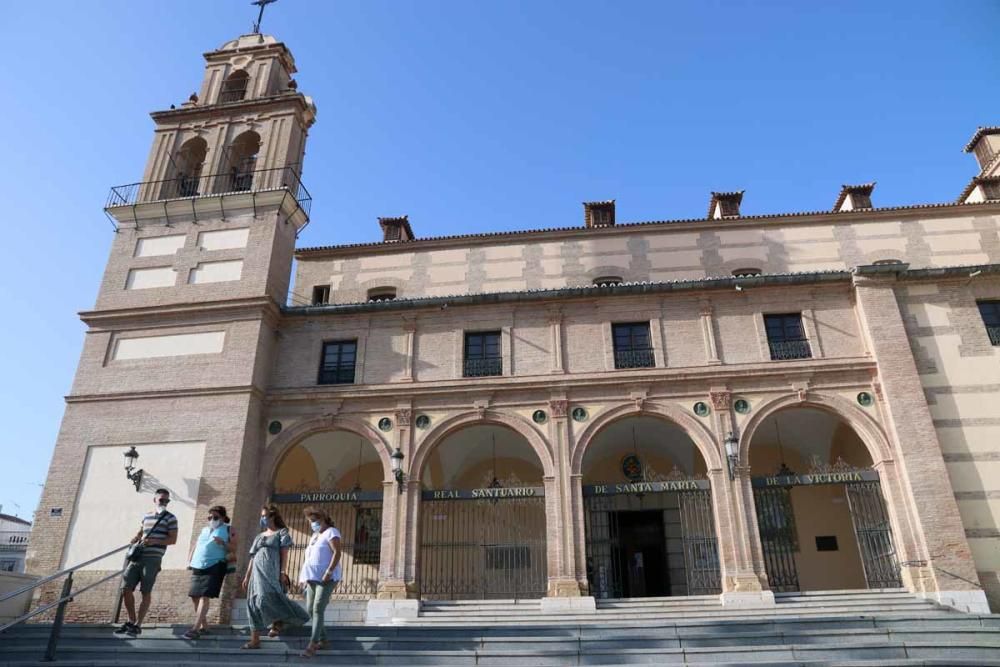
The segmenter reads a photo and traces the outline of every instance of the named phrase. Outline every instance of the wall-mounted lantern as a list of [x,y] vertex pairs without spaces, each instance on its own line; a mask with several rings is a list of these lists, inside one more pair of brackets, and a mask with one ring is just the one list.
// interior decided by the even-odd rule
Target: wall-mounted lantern
[[725,441],[725,446],[728,466],[729,476],[731,481],[735,479],[735,470],[738,464],[739,456],[739,440],[731,430]]
[[398,492],[401,494],[403,490],[403,486],[405,479],[405,474],[402,469],[402,463],[405,457],[398,446],[391,455],[391,466],[394,477],[398,485]]
[[124,465],[127,479],[134,483],[135,489],[138,493],[140,490],[144,472],[142,469],[135,470],[135,465],[139,455],[134,446],[130,446],[128,450],[124,453]]

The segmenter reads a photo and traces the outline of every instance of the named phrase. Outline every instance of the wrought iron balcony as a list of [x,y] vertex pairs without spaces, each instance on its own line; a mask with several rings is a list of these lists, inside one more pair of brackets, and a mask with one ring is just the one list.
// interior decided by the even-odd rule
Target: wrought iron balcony
[[[196,216],[215,207],[224,217],[234,196],[253,195],[235,205],[256,205],[286,201],[289,195],[298,211],[295,222],[300,229],[308,222],[312,198],[300,179],[297,165],[278,168],[250,170],[237,169],[215,174],[181,174],[169,179],[141,182],[112,187],[105,206],[106,213],[120,222],[144,218],[141,211],[136,215],[136,209],[148,204],[154,204],[168,217],[187,209]],[[275,193],[281,196],[268,198],[258,196],[263,193]]]
[[15,552],[26,551],[28,546],[30,533],[23,531],[0,531],[0,552]]
[[464,359],[463,373],[464,377],[475,377],[498,376],[502,375],[502,358],[496,357],[497,358]]
[[791,340],[789,341],[769,341],[770,354],[772,360],[783,360],[804,359],[811,358],[811,349],[807,340]]
[[638,349],[617,350],[614,351],[615,369],[625,369],[655,367],[654,351],[650,348]]
[[993,346],[1000,346],[1000,326],[986,326],[990,341]]

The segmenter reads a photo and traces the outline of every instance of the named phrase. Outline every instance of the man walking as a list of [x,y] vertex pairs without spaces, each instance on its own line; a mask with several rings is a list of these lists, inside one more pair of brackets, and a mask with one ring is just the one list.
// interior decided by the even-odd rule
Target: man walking
[[[123,575],[122,587],[124,604],[128,619],[115,633],[116,635],[134,637],[141,633],[141,625],[149,609],[152,599],[152,592],[167,546],[175,544],[177,540],[178,526],[176,517],[166,510],[171,498],[168,490],[160,488],[154,494],[155,511],[145,514],[138,532],[131,540],[132,545],[138,543],[142,555],[136,560],[130,560]],[[135,607],[134,590],[138,584],[140,588],[141,600],[137,615]]]

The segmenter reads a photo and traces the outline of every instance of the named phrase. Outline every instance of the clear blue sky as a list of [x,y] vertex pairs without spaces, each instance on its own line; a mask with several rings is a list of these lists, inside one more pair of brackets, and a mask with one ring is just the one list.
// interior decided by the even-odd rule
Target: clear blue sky
[[[740,2],[437,0],[281,0],[268,8],[263,28],[288,44],[297,58],[299,89],[313,96],[320,111],[309,142],[304,178],[315,199],[313,221],[299,242],[302,246],[377,240],[377,216],[408,214],[418,236],[582,224],[581,200],[617,198],[619,221],[704,216],[710,190],[746,189],[744,213],[828,209],[842,184],[876,180],[875,205],[952,201],[975,171],[974,159],[960,151],[977,125],[1000,124],[1000,56],[996,36],[1000,10],[997,0],[938,2]],[[74,313],[92,307],[112,237],[101,207],[110,186],[140,179],[152,134],[148,112],[181,103],[200,86],[204,52],[247,30],[255,13],[248,0],[77,1],[4,3],[7,64],[0,68],[6,150],[1,188],[6,254],[1,269],[7,316],[0,332],[0,404],[5,410],[0,498],[6,512],[29,516],[35,509],[82,344],[83,327]]]

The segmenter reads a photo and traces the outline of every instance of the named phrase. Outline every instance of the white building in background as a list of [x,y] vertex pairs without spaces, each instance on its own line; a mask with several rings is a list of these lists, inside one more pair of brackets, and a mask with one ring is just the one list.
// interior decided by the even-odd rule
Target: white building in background
[[24,573],[27,548],[32,524],[24,519],[6,514],[0,513],[0,572]]

